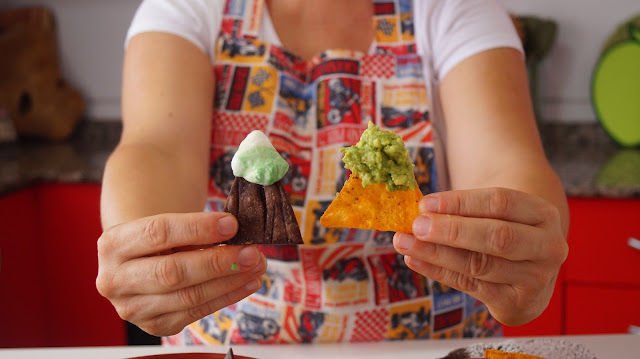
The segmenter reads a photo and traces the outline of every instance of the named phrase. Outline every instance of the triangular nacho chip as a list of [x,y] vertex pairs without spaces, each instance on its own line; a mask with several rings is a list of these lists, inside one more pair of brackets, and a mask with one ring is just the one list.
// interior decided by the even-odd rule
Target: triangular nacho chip
[[400,190],[391,192],[386,189],[385,184],[377,183],[370,184],[363,188],[361,179],[352,174],[320,219],[321,225],[331,228],[348,228],[371,229],[382,231],[391,231],[405,233],[412,233],[412,223],[419,214],[418,202],[423,198],[417,183],[414,190]]
[[498,350],[490,349],[486,349],[484,353],[484,358],[487,359],[546,359],[541,357],[526,354],[505,352]]

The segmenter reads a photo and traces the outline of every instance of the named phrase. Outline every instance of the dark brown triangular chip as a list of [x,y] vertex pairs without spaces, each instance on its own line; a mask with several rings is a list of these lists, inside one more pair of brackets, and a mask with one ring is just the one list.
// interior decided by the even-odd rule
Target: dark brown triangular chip
[[269,186],[263,186],[251,183],[237,176],[232,186],[223,210],[236,216],[239,224],[238,233],[225,244],[260,244],[291,245],[303,243],[297,221],[286,192],[279,181]]
[[263,241],[264,235],[264,225],[256,225],[264,222],[265,205],[262,186],[251,183],[241,178],[236,178],[231,188],[227,201],[223,210],[234,215],[238,219],[239,227],[236,236],[226,243],[233,244],[242,244],[259,243],[255,241]]
[[284,188],[280,183],[281,182],[277,182],[273,185],[276,185],[280,192],[282,215],[283,220],[286,227],[286,232],[288,240],[295,239],[295,242],[288,244],[302,244],[303,242],[300,231],[299,226],[292,207],[289,201],[289,197]]

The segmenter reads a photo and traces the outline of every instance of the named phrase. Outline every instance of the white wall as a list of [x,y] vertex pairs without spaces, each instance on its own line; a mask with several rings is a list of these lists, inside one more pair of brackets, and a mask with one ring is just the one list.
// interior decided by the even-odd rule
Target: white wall
[[626,21],[635,14],[640,14],[640,0],[502,0],[509,10],[518,14],[534,15],[555,20],[558,24],[558,36],[554,47],[539,69],[540,81],[541,111],[546,121],[583,122],[596,121],[590,102],[590,82],[592,72],[596,64],[603,44],[620,23]]
[[[519,14],[535,15],[552,19],[559,23],[559,33],[555,47],[540,67],[540,94],[542,101],[542,113],[547,121],[594,122],[595,117],[591,108],[589,94],[589,84],[592,71],[603,43],[619,23],[640,12],[640,0],[502,0],[509,10]],[[39,4],[47,5],[54,10],[58,21],[62,69],[66,78],[84,93],[88,101],[88,116],[93,119],[118,119],[120,114],[120,83],[124,37],[129,23],[141,0],[2,0],[0,7]]]

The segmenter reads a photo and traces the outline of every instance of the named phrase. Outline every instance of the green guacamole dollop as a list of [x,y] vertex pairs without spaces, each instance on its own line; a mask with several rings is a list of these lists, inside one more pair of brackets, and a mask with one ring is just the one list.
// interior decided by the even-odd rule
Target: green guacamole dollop
[[373,183],[383,183],[388,191],[415,189],[415,182],[413,172],[413,165],[410,160],[408,151],[399,135],[389,131],[384,131],[369,121],[368,129],[363,132],[359,141],[356,145],[340,149],[344,155],[343,160],[345,167],[350,170],[362,180],[363,187]]

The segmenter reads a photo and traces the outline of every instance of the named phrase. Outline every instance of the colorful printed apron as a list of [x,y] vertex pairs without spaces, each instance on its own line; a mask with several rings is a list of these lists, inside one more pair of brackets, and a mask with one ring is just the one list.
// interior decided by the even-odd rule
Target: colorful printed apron
[[374,54],[337,50],[322,52],[307,62],[281,48],[257,39],[263,8],[262,0],[228,0],[217,45],[214,64],[216,91],[211,139],[211,160],[208,210],[220,211],[233,180],[230,161],[238,145],[250,131],[258,129],[267,134],[275,147],[291,165],[282,182],[288,192],[306,244],[298,247],[261,246],[269,261],[262,288],[255,294],[190,325],[180,334],[164,339],[164,344],[202,344],[352,342],[411,339],[473,337],[500,335],[500,325],[491,317],[483,304],[465,294],[434,282],[408,269],[403,259],[392,247],[393,233],[350,229],[327,229],[318,220],[348,176],[339,148],[355,144],[369,121],[402,135],[415,165],[415,176],[424,195],[437,189],[428,96],[420,56],[416,53],[411,0],[374,1],[376,38]]

